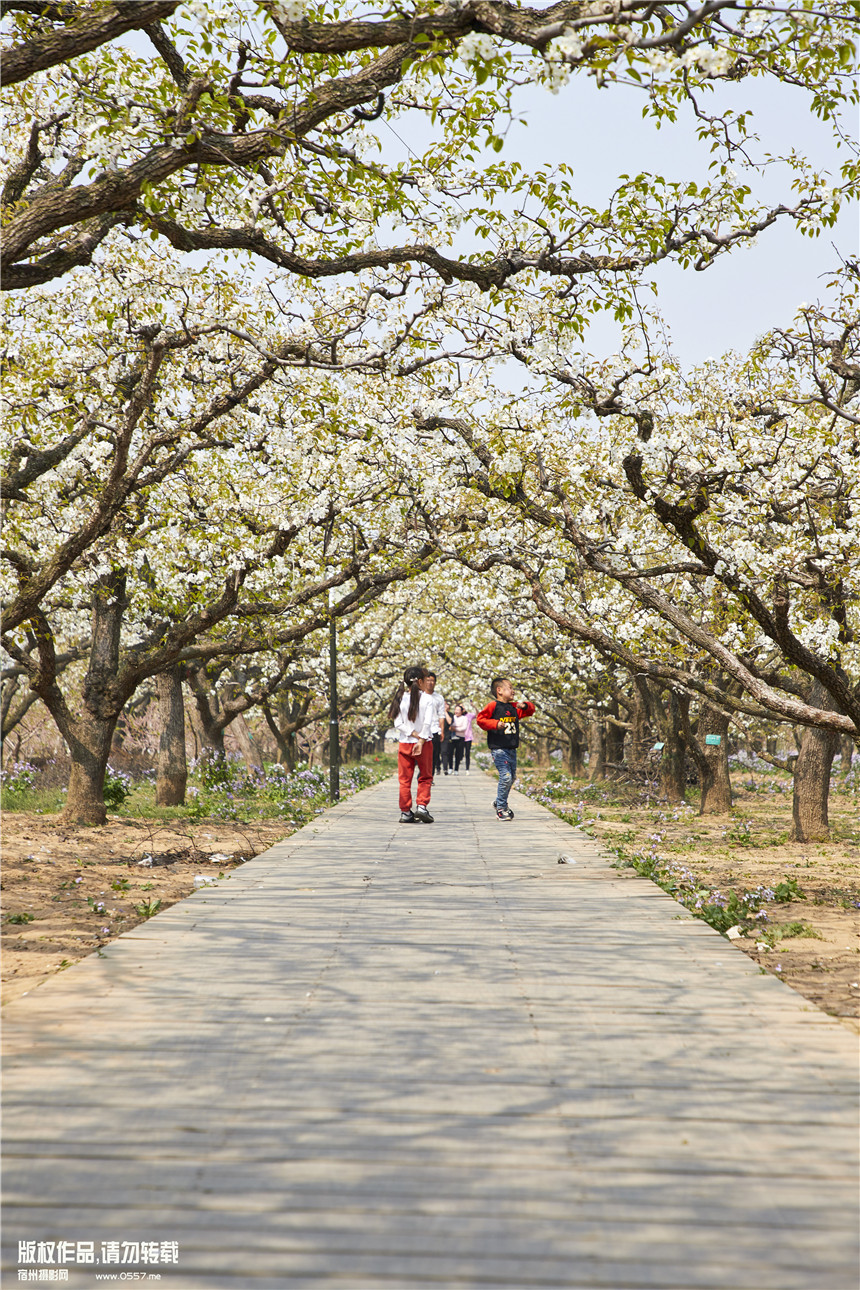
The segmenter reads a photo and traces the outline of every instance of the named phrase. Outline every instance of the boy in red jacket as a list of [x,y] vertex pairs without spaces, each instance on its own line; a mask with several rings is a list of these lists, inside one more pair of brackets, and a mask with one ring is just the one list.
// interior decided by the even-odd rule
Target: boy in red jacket
[[529,717],[535,712],[535,706],[526,700],[521,703],[515,702],[514,687],[508,678],[494,678],[490,687],[494,700],[476,715],[477,724],[487,732],[488,747],[499,775],[498,789],[494,806],[499,820],[508,821],[514,818],[513,813],[508,806],[508,794],[516,776],[519,735],[519,721]]

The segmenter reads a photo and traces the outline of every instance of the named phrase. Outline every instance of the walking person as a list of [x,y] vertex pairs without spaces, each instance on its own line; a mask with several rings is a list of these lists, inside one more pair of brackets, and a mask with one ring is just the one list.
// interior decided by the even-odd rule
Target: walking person
[[438,731],[433,736],[433,772],[435,776],[442,768],[442,748],[444,725],[445,700],[441,692],[436,691],[436,685],[437,679],[435,674],[429,670],[426,674],[428,681],[427,694],[431,697],[434,704],[438,727]]
[[[400,823],[434,823],[434,818],[428,811],[433,780],[433,737],[438,728],[436,707],[428,690],[428,675],[422,667],[412,666],[404,674],[404,680],[390,706],[389,715],[399,736],[398,767]],[[415,811],[412,808],[412,781],[417,768],[418,774]]]
[[456,704],[453,712],[451,734],[451,744],[453,768],[453,774],[460,774],[460,767],[466,747],[466,733],[471,727],[471,721],[463,704]]
[[488,747],[499,775],[498,787],[494,806],[498,820],[509,821],[515,817],[508,806],[508,795],[516,777],[517,748],[519,743],[519,722],[535,713],[535,706],[528,701],[516,702],[514,688],[509,678],[494,678],[490,687],[494,699],[476,717],[478,725],[487,732]]
[[445,700],[442,721],[441,761],[444,775],[448,775],[452,772],[453,754],[452,734],[453,726],[453,715],[450,709],[449,703]]
[[470,707],[465,707],[465,713],[467,720],[466,732],[464,738],[465,775],[470,775],[470,766],[471,750],[474,739],[474,723],[476,716],[475,712]]

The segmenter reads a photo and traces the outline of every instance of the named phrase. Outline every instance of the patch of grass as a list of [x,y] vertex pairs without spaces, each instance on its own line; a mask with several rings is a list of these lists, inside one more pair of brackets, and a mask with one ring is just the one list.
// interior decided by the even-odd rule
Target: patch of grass
[[65,791],[61,788],[42,789],[35,786],[18,791],[5,788],[0,793],[0,806],[4,812],[25,812],[42,815],[59,813],[65,805]]
[[757,937],[759,943],[764,945],[771,949],[775,948],[776,944],[784,940],[804,938],[824,940],[825,938],[807,923],[801,920],[794,920],[783,924],[773,924],[758,930]]
[[805,894],[800,888],[796,878],[786,875],[785,880],[777,884],[774,888],[774,899],[779,902],[783,903],[787,903],[793,900],[806,900]]
[[724,832],[725,839],[734,847],[748,847],[758,845],[752,834],[752,820],[742,818],[734,821]]
[[155,915],[161,909],[162,903],[161,898],[157,898],[142,902],[134,906],[135,910],[142,918],[146,919]]
[[824,939],[812,926],[801,920],[794,920],[784,924],[775,925],[770,929],[777,940],[796,938]]
[[172,821],[181,821],[195,818],[195,812],[188,805],[178,806],[164,806],[156,805],[154,787],[151,782],[141,781],[136,785],[123,805],[122,813],[124,816],[150,820],[166,823]]
[[[166,807],[155,805],[155,784],[151,777],[132,783],[124,773],[111,771],[106,778],[106,804],[112,816],[148,820],[164,823],[205,819],[238,821],[260,819],[285,820],[300,827],[329,805],[329,768],[308,769],[300,767],[293,773],[273,764],[249,774],[241,762],[232,758],[197,765],[189,777],[187,801],[183,806]],[[37,775],[4,781],[2,788],[2,805],[5,810],[49,815],[59,813],[65,804],[64,788],[39,788]],[[383,754],[341,766],[341,793],[343,797],[380,781],[396,770],[395,756]]]

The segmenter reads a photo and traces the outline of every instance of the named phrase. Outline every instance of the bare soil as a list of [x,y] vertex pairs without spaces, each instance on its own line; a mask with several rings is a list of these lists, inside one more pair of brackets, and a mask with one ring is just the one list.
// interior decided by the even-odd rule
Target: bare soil
[[238,824],[221,820],[175,821],[170,822],[114,817],[104,827],[62,828],[39,814],[6,812],[3,818],[2,935],[2,1002],[27,994],[49,977],[99,949],[114,938],[194,891],[194,876],[225,874],[295,831],[282,820]]
[[[559,801],[560,815],[578,814],[587,833],[627,855],[658,853],[664,861],[688,868],[702,884],[727,896],[762,886],[772,889],[794,877],[804,898],[765,903],[767,933],[744,935],[732,943],[770,973],[778,975],[811,1002],[857,1030],[860,1011],[860,821],[855,794],[831,792],[829,811],[833,841],[822,843],[791,843],[787,837],[792,817],[789,777],[753,776],[744,772],[733,774],[734,809],[729,815],[701,817],[694,802],[680,808],[662,803],[643,803],[639,790],[621,784],[589,785],[582,781]],[[527,769],[522,777],[535,788],[546,784],[546,772]],[[802,923],[805,934],[782,937],[783,928]],[[635,878],[633,869],[620,867],[619,874]],[[760,948],[766,939],[774,941],[773,948]]]

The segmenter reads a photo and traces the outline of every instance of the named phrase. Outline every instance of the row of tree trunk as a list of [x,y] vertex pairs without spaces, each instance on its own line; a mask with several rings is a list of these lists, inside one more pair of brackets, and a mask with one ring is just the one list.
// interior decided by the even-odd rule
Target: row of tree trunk
[[[228,706],[221,704],[200,673],[189,676],[186,670],[175,668],[156,676],[157,721],[160,732],[156,774],[156,804],[162,806],[182,805],[185,801],[188,773],[186,750],[186,711],[183,692],[183,680],[189,681],[195,701],[195,713],[202,737],[203,755],[224,757],[225,752],[224,738],[228,725],[237,740],[248,770],[262,765],[262,756],[242,714],[233,714]],[[281,764],[292,771],[298,762],[298,736],[302,719],[307,714],[309,702],[290,703],[286,696],[290,711],[273,713],[271,704],[264,705],[264,714],[277,746]],[[343,753],[347,761],[357,760],[378,748],[378,742],[350,733]],[[315,749],[319,761],[324,761],[323,748]],[[327,730],[322,741],[327,744]]]
[[[695,762],[701,793],[701,814],[722,814],[732,809],[728,756],[729,716],[703,702],[696,719],[691,721],[689,697],[637,673],[626,690],[587,708],[588,716],[556,721],[567,738],[567,766],[573,776],[583,775],[586,750],[589,779],[598,781],[622,765],[635,777],[652,778],[658,750],[661,791],[669,803],[685,801],[689,761]],[[101,823],[105,818],[102,783],[117,722],[129,698],[116,681],[124,583],[117,577],[96,598],[93,620],[93,645],[79,713],[73,713],[49,675],[38,689],[69,749],[72,764],[64,820],[68,823]],[[203,755],[224,755],[224,731],[232,724],[249,767],[263,762],[241,713],[252,705],[239,682],[219,698],[216,686],[203,667],[166,670],[155,678],[160,731],[155,798],[160,806],[178,805],[184,801],[187,779],[183,683],[187,683],[193,696]],[[794,775],[791,839],[802,842],[823,841],[829,837],[828,804],[831,768],[841,743],[837,734],[808,726],[798,737],[798,752],[783,763]],[[300,687],[275,691],[260,705],[283,762],[290,769],[296,765],[298,732],[323,713],[309,711],[309,696]],[[817,681],[809,700],[822,708],[828,700]],[[538,758],[549,759],[549,739],[544,736],[538,745]],[[763,749],[762,755],[779,762],[773,754]]]
[[[689,698],[684,693],[662,689],[646,677],[637,677],[624,699],[626,720],[620,719],[618,701],[590,708],[586,720],[559,722],[566,734],[565,761],[569,774],[599,783],[611,772],[622,768],[636,778],[649,779],[658,768],[661,793],[670,804],[685,802],[691,761],[695,765],[700,792],[700,815],[729,813],[733,804],[729,760],[729,716],[703,701],[695,722],[690,721]],[[764,752],[766,759],[792,771],[793,787],[791,840],[801,842],[826,841],[830,835],[828,808],[832,764],[841,747],[843,763],[850,768],[855,742],[819,728],[805,727],[800,734],[798,752],[783,760]],[[533,746],[537,765],[549,765],[553,740],[547,735],[538,735]],[[818,682],[809,701],[824,707],[828,700]]]

